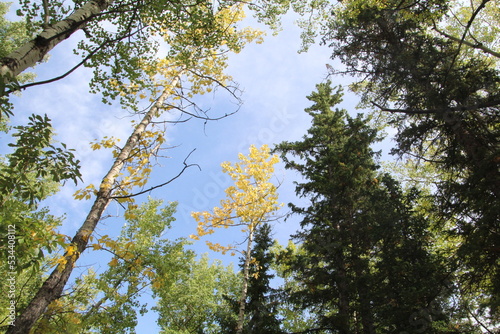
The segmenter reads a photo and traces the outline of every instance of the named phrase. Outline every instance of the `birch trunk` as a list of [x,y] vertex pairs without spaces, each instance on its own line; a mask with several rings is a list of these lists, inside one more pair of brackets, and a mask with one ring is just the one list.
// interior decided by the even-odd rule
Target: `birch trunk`
[[249,230],[249,234],[245,256],[244,268],[243,273],[243,284],[240,298],[239,303],[239,308],[238,321],[236,330],[236,334],[241,334],[243,330],[245,310],[246,299],[247,295],[249,276],[249,268],[251,257],[251,248],[253,241],[253,237],[254,229],[250,227]]
[[173,80],[170,86],[166,87],[161,95],[156,102],[145,115],[142,120],[136,127],[110,169],[103,179],[93,205],[86,219],[72,240],[72,244],[76,246],[76,251],[72,254],[65,253],[64,257],[68,261],[64,264],[59,264],[52,272],[26,308],[15,321],[13,326],[10,326],[5,334],[24,334],[28,333],[35,323],[44,312],[50,303],[60,297],[76,263],[80,255],[86,248],[89,238],[94,231],[104,211],[112,198],[113,185],[118,175],[129,157],[131,152],[136,145],[141,135],[150,123],[153,117],[158,114],[159,110],[167,97],[171,94],[171,87],[175,87],[179,79],[178,77]]
[[0,75],[5,84],[10,81],[29,67],[36,65],[36,63],[42,60],[44,56],[58,44],[69,37],[78,30],[84,27],[87,22],[94,16],[102,12],[112,4],[115,0],[92,0],[87,2],[80,8],[63,20],[45,28],[36,38],[26,43],[22,46],[0,61]]

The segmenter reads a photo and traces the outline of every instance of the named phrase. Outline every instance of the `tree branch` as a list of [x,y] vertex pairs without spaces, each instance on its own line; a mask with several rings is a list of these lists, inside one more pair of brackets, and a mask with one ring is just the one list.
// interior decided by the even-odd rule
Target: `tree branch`
[[465,41],[465,39],[469,30],[472,25],[472,24],[476,17],[479,13],[485,6],[490,0],[483,0],[476,10],[473,13],[467,24],[460,40],[459,43],[456,53],[449,68],[450,72],[453,67],[460,52],[461,48]]
[[395,113],[403,113],[411,115],[424,114],[434,114],[443,112],[448,111],[446,112],[453,111],[471,111],[485,108],[496,107],[500,107],[500,100],[493,100],[493,101],[467,106],[452,107],[448,107],[440,109],[404,109],[390,108],[384,107],[380,105],[373,101],[370,102],[381,111]]
[[485,46],[481,43],[479,42],[473,43],[463,39],[450,35],[445,32],[440,30],[435,24],[434,26],[434,30],[443,36],[455,42],[464,44],[472,48],[478,49],[482,51],[495,57],[500,58],[500,52],[497,52]]
[[44,21],[42,25],[42,29],[43,27],[44,29],[48,27],[50,22],[50,17],[49,13],[48,0],[43,0],[43,10],[44,8],[43,19]]
[[143,191],[136,193],[128,195],[120,196],[112,196],[111,199],[122,199],[135,197],[140,195],[154,190],[169,184],[181,176],[186,169],[191,167],[193,166],[197,166],[201,171],[201,167],[197,164],[186,164],[186,161],[195,150],[194,148],[183,161],[184,166],[182,169],[177,175],[166,182],[163,183],[152,187]]
[[[93,56],[99,51],[108,45],[116,42],[125,38],[130,37],[138,33],[140,31],[136,31],[132,33],[112,40],[108,40],[96,48],[92,51],[80,62],[68,71],[61,75],[50,79],[32,83],[30,83],[16,87],[15,91],[22,90],[31,87],[51,83],[63,79],[72,73],[84,64]],[[5,92],[5,96],[6,96],[14,92],[14,90],[9,90]]]

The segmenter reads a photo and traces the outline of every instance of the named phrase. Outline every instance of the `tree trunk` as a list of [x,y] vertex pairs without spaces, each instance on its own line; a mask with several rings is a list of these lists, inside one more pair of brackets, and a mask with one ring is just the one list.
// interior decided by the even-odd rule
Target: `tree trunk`
[[249,276],[249,268],[251,257],[251,248],[253,240],[254,228],[249,227],[249,233],[246,252],[245,255],[245,259],[243,271],[243,284],[240,298],[239,303],[239,308],[238,321],[236,330],[236,334],[241,334],[243,330],[245,310],[246,299],[247,295]]
[[113,186],[114,182],[125,163],[130,157],[130,153],[137,143],[141,135],[150,123],[153,117],[158,114],[160,108],[166,99],[171,93],[171,87],[175,87],[179,79],[176,77],[170,86],[165,88],[162,94],[157,101],[146,114],[130,136],[107,174],[103,178],[99,191],[92,207],[86,219],[72,240],[72,245],[76,246],[76,251],[70,253],[66,252],[64,256],[67,262],[64,264],[59,264],[52,272],[26,308],[16,319],[14,325],[9,327],[6,334],[24,334],[28,333],[35,323],[45,311],[50,303],[60,297],[76,263],[80,255],[86,248],[89,238],[94,231],[104,211],[112,198]]
[[87,22],[94,16],[100,13],[110,6],[114,0],[92,0],[87,2],[80,8],[63,20],[45,28],[36,38],[26,43],[22,46],[0,61],[0,75],[5,84],[9,82],[18,75],[28,68],[34,66],[38,62],[42,60],[44,56],[58,44],[69,37],[78,30],[84,27]]

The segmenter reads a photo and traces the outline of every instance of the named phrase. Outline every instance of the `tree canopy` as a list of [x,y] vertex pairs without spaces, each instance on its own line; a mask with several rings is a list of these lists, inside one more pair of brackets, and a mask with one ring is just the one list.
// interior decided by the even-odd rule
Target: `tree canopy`
[[[15,4],[0,3],[0,244],[1,272],[0,333],[136,333],[146,312],[154,312],[159,333],[274,333],[406,334],[411,333],[497,333],[500,327],[500,185],[499,166],[500,4],[498,0],[346,0],[164,1],[142,0],[22,0]],[[243,55],[247,63],[236,63],[235,58],[250,42],[263,43],[264,31],[243,25],[248,22],[278,34],[282,18],[290,11],[301,29],[302,53],[315,48],[318,40],[333,61],[324,68],[315,90],[309,96],[289,96],[291,85],[309,89],[310,78],[292,76],[303,63],[288,67],[285,80],[267,62],[278,56],[284,64],[288,57],[276,46],[273,54]],[[74,110],[66,106],[63,119],[44,98],[82,88],[57,85],[84,68],[90,70],[80,78],[94,97],[77,101],[96,125],[108,118],[131,118],[127,128],[84,124],[74,124]],[[244,103],[244,92],[227,70],[242,67],[253,77],[255,110],[245,110],[227,123]],[[56,134],[66,126],[72,130],[71,144],[85,131],[96,137],[83,155]],[[202,146],[204,163],[192,162],[194,150],[180,158],[172,148],[181,146],[177,138],[188,138],[188,146]],[[64,44],[73,44],[73,57],[66,69],[49,57],[52,51],[65,50]],[[223,162],[220,174],[212,168],[249,145],[248,155],[240,153],[237,162]],[[388,163],[374,145],[395,156]],[[289,213],[282,213],[281,196],[288,200]],[[232,265],[230,255],[239,254],[240,267]],[[61,196],[71,205],[60,205],[52,196]],[[283,167],[286,171],[274,182],[275,172]],[[280,105],[284,95],[295,105]],[[301,115],[300,98],[309,104]],[[181,218],[176,208],[192,213]],[[353,100],[363,110],[355,115]],[[43,88],[43,96],[29,94]],[[204,128],[195,131],[192,120]],[[265,71],[267,80],[255,79]],[[26,100],[30,110],[20,110]],[[38,70],[41,61],[49,67]],[[314,53],[311,62],[320,63]]]

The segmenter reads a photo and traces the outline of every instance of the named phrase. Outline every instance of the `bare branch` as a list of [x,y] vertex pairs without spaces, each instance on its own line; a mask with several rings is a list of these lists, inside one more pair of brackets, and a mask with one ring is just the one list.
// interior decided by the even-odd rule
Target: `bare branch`
[[196,166],[201,170],[201,167],[197,164],[187,164],[186,161],[195,150],[194,148],[187,156],[184,160],[183,162],[184,166],[180,172],[175,176],[166,182],[163,183],[152,187],[146,190],[136,193],[128,195],[120,196],[112,196],[111,199],[122,199],[135,197],[154,190],[169,184],[178,178],[183,174],[185,170],[191,167]]

